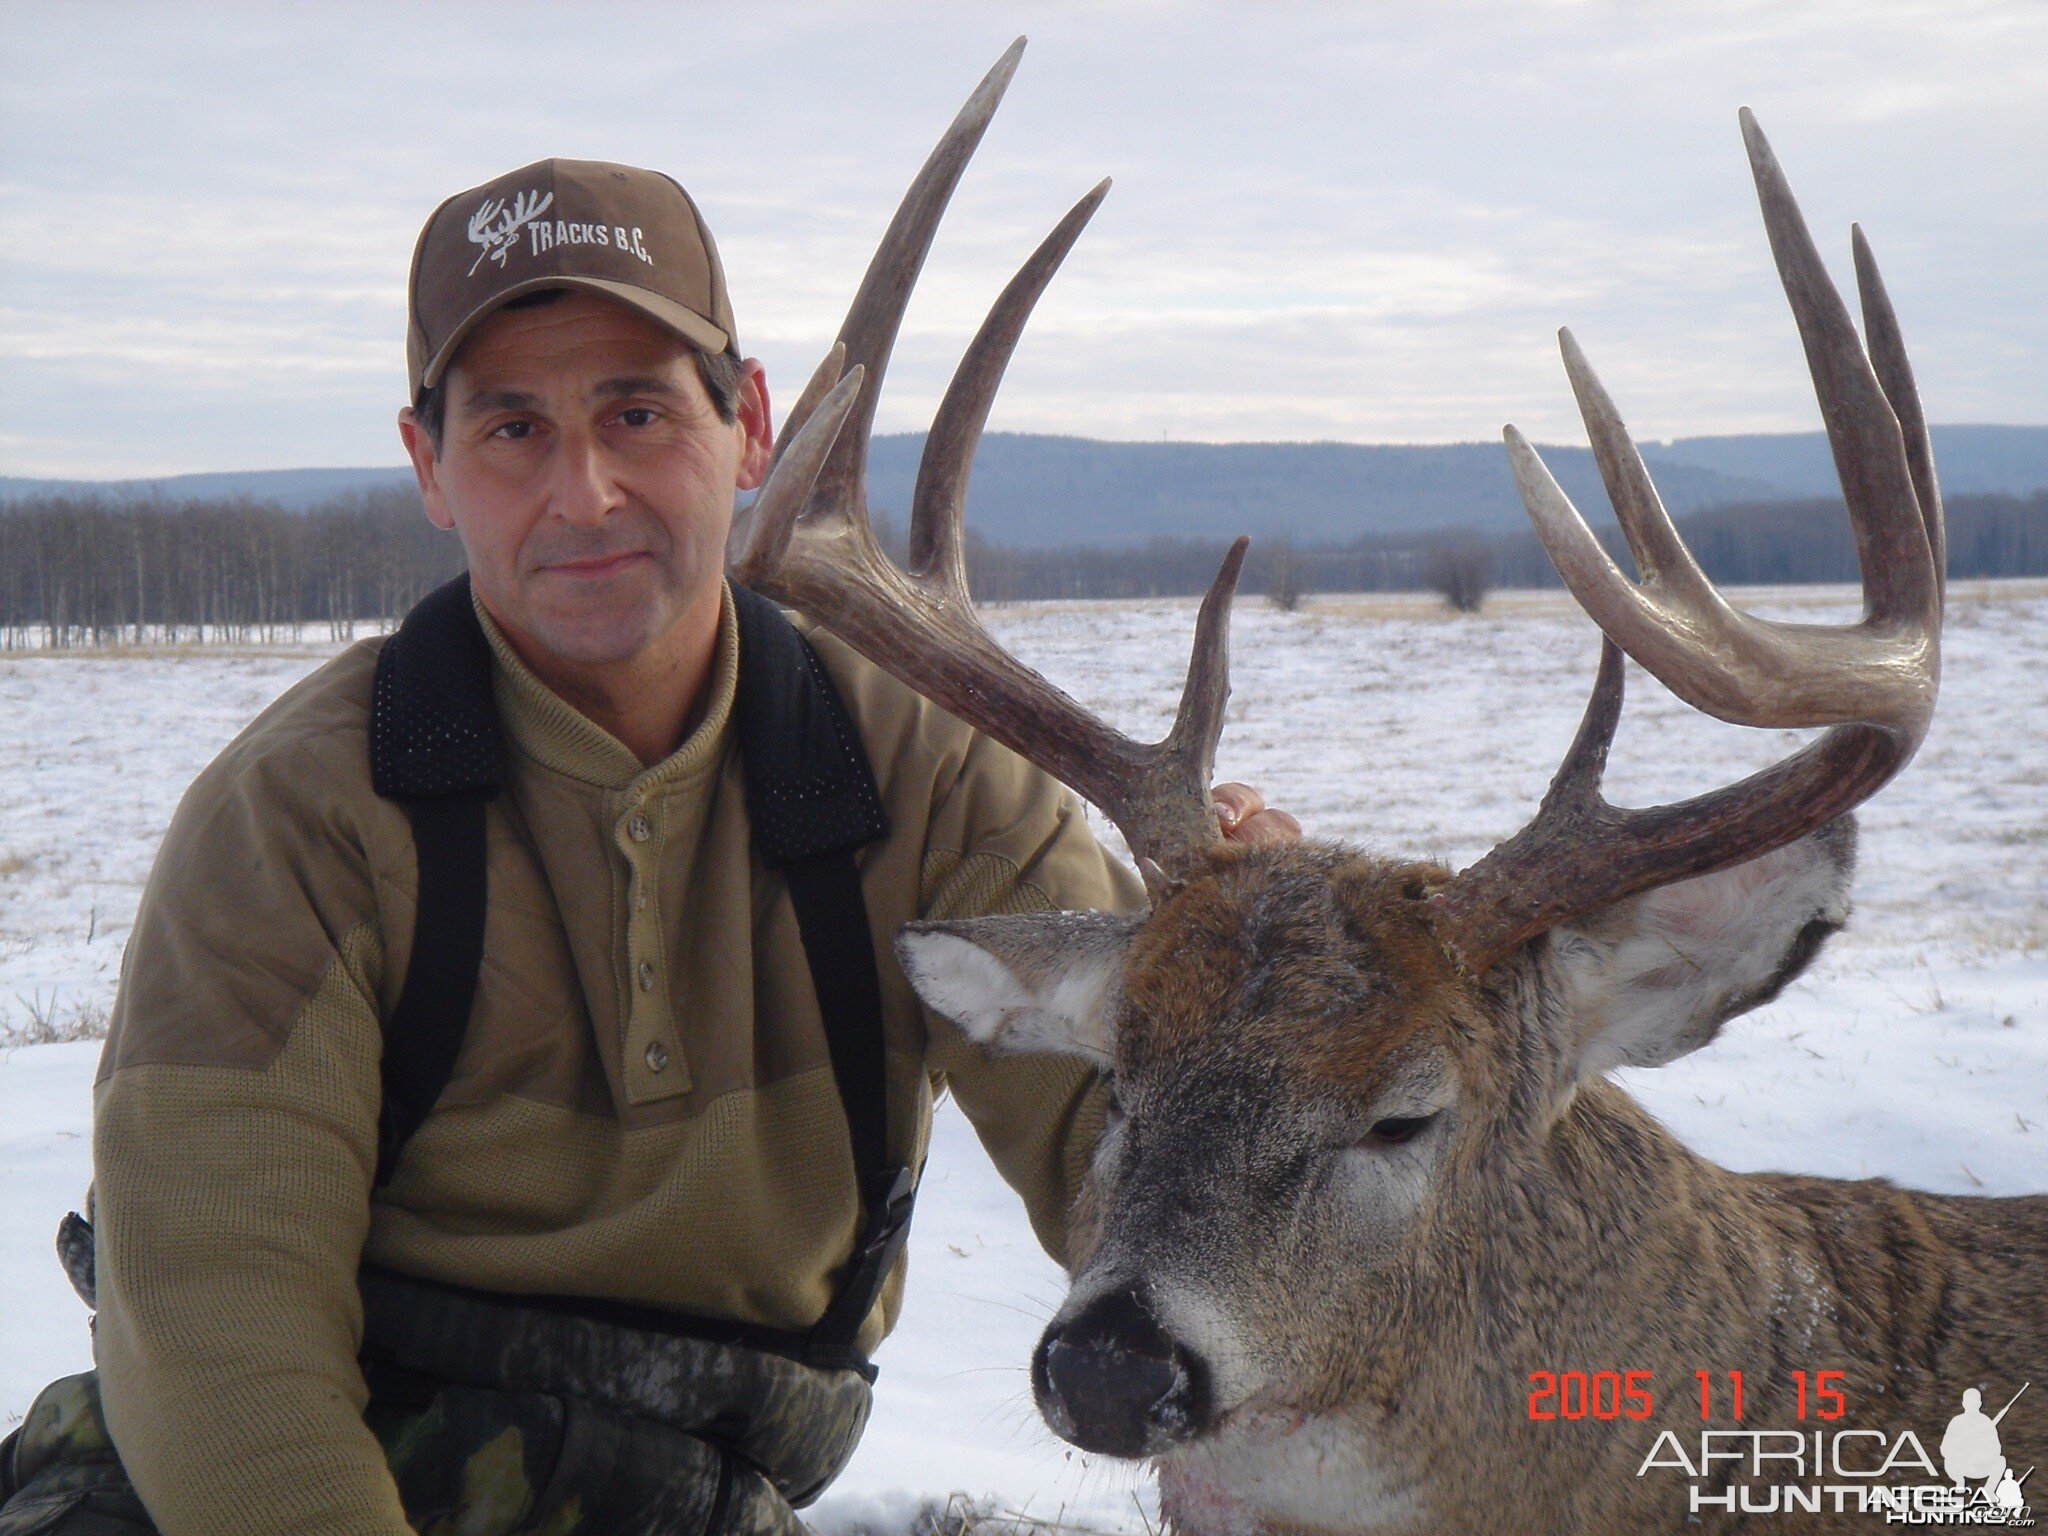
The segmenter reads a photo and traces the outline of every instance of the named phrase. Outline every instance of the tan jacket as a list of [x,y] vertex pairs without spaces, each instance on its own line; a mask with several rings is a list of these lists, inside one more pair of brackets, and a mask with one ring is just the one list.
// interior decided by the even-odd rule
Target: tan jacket
[[[277,700],[197,779],[177,810],[142,899],[96,1090],[100,1363],[109,1422],[132,1478],[167,1536],[400,1536],[408,1530],[379,1447],[361,1420],[359,1261],[480,1288],[613,1298],[792,1329],[815,1321],[854,1242],[858,1211],[849,1143],[793,913],[780,881],[752,857],[731,721],[739,632],[727,597],[704,719],[671,757],[649,769],[525,670],[487,620],[511,759],[509,786],[488,813],[488,927],[476,1006],[452,1082],[385,1188],[373,1192],[381,1026],[407,970],[416,870],[404,813],[371,791],[366,726],[378,641],[356,645]],[[906,919],[1052,907],[1127,909],[1143,901],[1137,880],[1095,843],[1071,794],[800,620],[847,702],[879,784],[891,832],[857,856],[882,972],[893,1154],[915,1165],[926,1147],[933,1094],[949,1086],[1055,1257],[1078,1175],[1100,1125],[1101,1095],[1083,1067],[1041,1059],[990,1060],[917,1004],[889,944]],[[900,1265],[861,1336],[870,1349],[895,1321],[903,1291]]]

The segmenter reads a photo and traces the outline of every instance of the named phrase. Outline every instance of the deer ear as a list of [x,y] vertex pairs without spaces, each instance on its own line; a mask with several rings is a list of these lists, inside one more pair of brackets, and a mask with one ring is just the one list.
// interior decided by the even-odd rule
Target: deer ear
[[1044,1052],[1081,1055],[1106,1065],[1110,1057],[1110,1030],[1121,995],[1125,947],[1143,920],[1143,914],[1054,912],[906,923],[895,944],[906,975],[925,1004],[983,1047],[1003,1053]]
[[1564,1044],[1572,1081],[1617,1067],[1661,1065],[1708,1044],[1727,1020],[1771,1000],[1808,965],[1823,944],[1847,919],[1855,849],[1855,823],[1846,816],[1799,841],[1746,863],[1632,897],[1550,936],[1540,962],[1575,1034]]

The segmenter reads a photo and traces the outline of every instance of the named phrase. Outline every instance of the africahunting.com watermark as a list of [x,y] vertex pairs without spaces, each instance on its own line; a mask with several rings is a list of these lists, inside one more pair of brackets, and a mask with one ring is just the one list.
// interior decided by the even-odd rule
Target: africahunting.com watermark
[[[1635,1472],[1638,1478],[1684,1478],[1686,1512],[1695,1515],[1780,1515],[1864,1513],[1895,1525],[2029,1528],[2037,1524],[2026,1495],[2033,1465],[2021,1469],[2000,1436],[2000,1423],[2032,1383],[2023,1383],[1996,1412],[1986,1412],[1981,1390],[1969,1387],[1930,1451],[1917,1429],[1830,1428],[1848,1408],[1842,1371],[1793,1372],[1794,1416],[1803,1427],[1762,1429],[1705,1427],[1690,1435],[1666,1428],[1650,1443]],[[1649,1372],[1532,1372],[1528,1408],[1532,1420],[1646,1420],[1654,1413],[1654,1385]],[[1742,1373],[1699,1371],[1694,1374],[1701,1420],[1743,1418]]]

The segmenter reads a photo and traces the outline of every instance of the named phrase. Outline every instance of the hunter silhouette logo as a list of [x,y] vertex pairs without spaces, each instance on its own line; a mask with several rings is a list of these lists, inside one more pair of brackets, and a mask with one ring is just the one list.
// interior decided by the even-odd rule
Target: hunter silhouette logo
[[1962,1394],[1961,1411],[1951,1419],[1939,1445],[1944,1469],[1959,1494],[1971,1480],[1980,1483],[1979,1491],[1987,1502],[1998,1509],[2024,1512],[2023,1476],[2016,1478],[2002,1450],[1998,1424],[2030,1384],[2025,1384],[1995,1416],[1982,1413],[1982,1393],[1972,1386]]
[[522,229],[552,205],[555,195],[551,191],[545,194],[519,192],[509,207],[502,198],[487,198],[472,215],[468,224],[468,239],[482,248],[467,275],[474,275],[486,257],[502,268]]

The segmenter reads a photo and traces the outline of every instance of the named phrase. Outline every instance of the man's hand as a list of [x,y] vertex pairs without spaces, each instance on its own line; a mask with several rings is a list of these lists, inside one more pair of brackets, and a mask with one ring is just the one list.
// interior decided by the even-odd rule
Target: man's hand
[[1245,784],[1232,782],[1212,786],[1212,801],[1224,838],[1240,844],[1257,844],[1300,839],[1303,830],[1296,818],[1285,811],[1268,808],[1257,790]]

